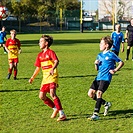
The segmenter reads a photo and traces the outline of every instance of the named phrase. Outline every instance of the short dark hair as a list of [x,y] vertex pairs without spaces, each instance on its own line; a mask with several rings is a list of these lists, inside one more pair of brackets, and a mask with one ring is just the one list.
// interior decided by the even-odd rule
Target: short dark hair
[[104,40],[106,44],[110,45],[109,46],[108,48],[110,49],[112,47],[113,43],[113,41],[111,37],[109,36],[104,36],[106,37],[102,37],[101,40]]
[[50,47],[52,45],[53,41],[53,37],[52,37],[48,35],[44,35],[44,33],[41,37],[42,39],[43,37],[45,41],[48,42],[48,47]]

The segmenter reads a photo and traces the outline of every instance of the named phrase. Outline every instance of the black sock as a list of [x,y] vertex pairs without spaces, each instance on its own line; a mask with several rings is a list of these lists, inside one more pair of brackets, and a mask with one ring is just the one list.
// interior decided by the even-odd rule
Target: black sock
[[97,98],[97,103],[96,101],[94,112],[99,113],[102,103],[103,99],[102,101],[102,98]]
[[130,50],[131,49],[127,49],[127,60],[129,58]]
[[[93,100],[97,101],[97,98],[96,93],[93,99]],[[106,102],[103,98],[102,100],[102,104],[103,106]]]

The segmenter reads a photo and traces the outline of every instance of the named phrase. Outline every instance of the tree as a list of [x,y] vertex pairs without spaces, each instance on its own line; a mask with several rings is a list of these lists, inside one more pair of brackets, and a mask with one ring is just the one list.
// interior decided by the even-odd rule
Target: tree
[[99,0],[99,10],[100,14],[102,14],[104,16],[109,16],[111,17],[111,21],[112,19],[114,14],[112,13],[115,13],[117,17],[116,16],[117,20],[119,20],[123,19],[124,16],[127,16],[128,13],[129,15],[129,11],[131,8],[131,1],[129,0],[101,0],[103,1]]

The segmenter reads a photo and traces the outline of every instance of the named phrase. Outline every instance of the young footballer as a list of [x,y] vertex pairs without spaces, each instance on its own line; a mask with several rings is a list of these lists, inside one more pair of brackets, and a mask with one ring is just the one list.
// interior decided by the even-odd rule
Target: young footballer
[[115,25],[115,30],[117,31],[112,32],[111,37],[113,41],[113,44],[111,49],[113,53],[114,52],[117,56],[119,55],[120,47],[120,46],[122,42],[121,52],[124,52],[124,36],[122,32],[121,33],[121,28],[120,24],[116,24],[118,25]]
[[3,26],[1,31],[0,32],[0,47],[3,47],[4,51],[4,54],[8,53],[7,52],[5,48],[4,39],[5,38],[7,40],[5,29],[6,29],[5,26]]
[[[56,89],[58,86],[58,74],[57,67],[59,63],[58,57],[56,55],[54,51],[49,48],[52,44],[53,42],[53,38],[47,35],[42,35],[39,42],[40,49],[42,49],[42,52],[39,53],[36,59],[36,60],[35,64],[36,68],[32,76],[29,80],[29,83],[32,83],[35,77],[36,77],[40,70],[41,67],[43,73],[43,77],[42,82],[40,89],[39,97],[44,103],[45,104],[49,106],[49,107],[53,109],[53,114],[52,112],[51,118],[55,118],[58,113],[59,113],[59,119],[58,117],[57,121],[62,121],[66,119],[66,115],[65,115],[62,107],[61,102],[59,98],[56,94]],[[52,100],[45,95],[49,92],[52,99]]]
[[[129,58],[130,50],[133,45],[133,17],[130,21],[130,25],[128,25],[126,30],[125,37],[125,41],[126,41],[128,45],[127,46],[127,52],[125,61],[129,60]],[[133,60],[133,48],[132,50],[132,62]]]
[[[93,115],[89,118],[87,119],[94,120],[98,120],[99,118],[99,114],[101,106],[102,105],[104,105],[105,110],[104,112],[104,116],[106,116],[110,107],[111,107],[111,103],[106,101],[102,98],[102,96],[107,89],[111,81],[112,77],[112,75],[116,73],[124,64],[123,62],[117,55],[110,51],[108,50],[112,47],[113,43],[113,40],[108,36],[101,38],[100,45],[100,51],[102,51],[103,52],[99,53],[94,64],[95,64],[95,68],[98,72],[98,73],[90,88],[88,92],[88,96],[94,100],[96,101],[95,107],[94,110]],[[114,64],[116,62],[118,62],[118,65],[115,69]]]
[[16,37],[16,33],[17,35],[16,29],[15,31],[14,29],[10,31],[10,36],[12,36],[8,39],[7,40],[5,46],[6,51],[8,52],[8,56],[9,66],[7,79],[10,79],[10,77],[12,73],[12,72],[14,68],[14,80],[18,79],[17,78],[17,73],[18,69],[17,71],[18,58],[18,54],[21,53],[21,49],[20,46],[21,46],[20,42]]

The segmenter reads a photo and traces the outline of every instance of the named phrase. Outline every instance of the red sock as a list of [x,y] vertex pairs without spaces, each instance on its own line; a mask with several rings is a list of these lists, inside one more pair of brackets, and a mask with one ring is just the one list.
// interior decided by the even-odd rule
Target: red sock
[[58,98],[54,99],[54,103],[56,107],[58,110],[62,110],[62,106],[59,98],[57,97]]
[[52,100],[47,97],[45,101],[44,100],[44,104],[48,105],[49,107],[54,108],[55,106]]
[[14,70],[14,77],[18,76],[17,75],[17,70]]

